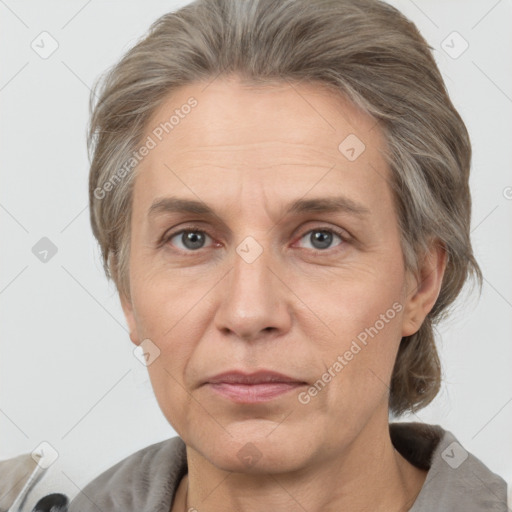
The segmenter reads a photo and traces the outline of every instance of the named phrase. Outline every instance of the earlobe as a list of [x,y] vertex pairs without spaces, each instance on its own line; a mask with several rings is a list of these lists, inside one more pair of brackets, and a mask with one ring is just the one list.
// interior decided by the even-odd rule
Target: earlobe
[[409,336],[417,332],[424,320],[435,304],[440,292],[447,261],[447,256],[446,251],[442,243],[438,241],[432,243],[429,249],[423,258],[416,275],[408,271],[407,278],[405,304],[402,328],[402,336]]
[[127,287],[120,287],[118,284],[120,280],[120,275],[117,256],[113,253],[110,253],[109,258],[109,267],[114,282],[116,283],[119,294],[120,301],[129,330],[130,339],[135,345],[139,346],[139,339],[137,332],[134,310],[131,298],[129,295],[129,285]]
[[128,326],[130,339],[135,345],[139,345],[139,341],[137,333],[135,317],[133,307],[131,300],[123,294],[120,294],[120,300],[121,304]]

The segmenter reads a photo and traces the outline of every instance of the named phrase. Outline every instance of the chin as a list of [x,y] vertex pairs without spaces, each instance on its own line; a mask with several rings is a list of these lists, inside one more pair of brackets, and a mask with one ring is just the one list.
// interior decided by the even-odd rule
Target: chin
[[[313,448],[310,444],[309,437],[305,431],[297,432],[290,431],[290,426],[282,424],[278,426],[274,422],[270,423],[262,420],[249,420],[226,428],[222,435],[205,436],[202,444],[191,443],[191,445],[214,465],[220,469],[226,471],[252,474],[265,473],[278,473],[295,471],[308,463],[308,454]],[[261,423],[266,424],[263,428]]]

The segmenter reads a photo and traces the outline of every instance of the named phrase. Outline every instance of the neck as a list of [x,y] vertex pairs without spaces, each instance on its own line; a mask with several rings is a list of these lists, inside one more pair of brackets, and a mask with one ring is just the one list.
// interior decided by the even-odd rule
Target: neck
[[188,474],[182,479],[175,497],[172,512],[192,511],[213,512],[277,510],[318,512],[348,510],[355,512],[371,510],[375,512],[385,511],[404,512],[411,508],[425,480],[427,472],[419,469],[409,463],[394,449],[389,436],[387,417],[383,426],[381,422],[369,422],[349,446],[339,452],[334,452],[328,459],[324,457],[317,461],[313,461],[290,473],[268,473],[253,474],[224,471],[216,467],[187,445]]

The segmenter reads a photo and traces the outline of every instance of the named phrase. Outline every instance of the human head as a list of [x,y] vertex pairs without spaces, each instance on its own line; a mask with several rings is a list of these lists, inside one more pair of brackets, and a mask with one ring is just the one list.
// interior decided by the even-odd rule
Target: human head
[[290,2],[209,0],[195,2],[156,21],[148,33],[104,78],[92,116],[90,130],[91,167],[90,180],[90,208],[93,231],[101,247],[105,271],[113,278],[121,295],[130,298],[130,284],[128,279],[132,193],[137,167],[126,172],[126,164],[144,142],[142,138],[151,116],[171,92],[183,86],[235,73],[259,87],[274,83],[316,82],[330,88],[373,117],[386,140],[388,162],[406,268],[414,273],[429,244],[435,241],[446,249],[447,263],[439,298],[417,332],[402,339],[391,380],[390,409],[395,413],[420,409],[434,398],[440,386],[440,365],[434,341],[433,326],[446,315],[470,274],[480,278],[480,271],[472,253],[470,238],[471,204],[469,186],[471,147],[465,126],[452,104],[429,48],[413,24],[392,7],[382,2],[370,0],[353,1],[307,0]]

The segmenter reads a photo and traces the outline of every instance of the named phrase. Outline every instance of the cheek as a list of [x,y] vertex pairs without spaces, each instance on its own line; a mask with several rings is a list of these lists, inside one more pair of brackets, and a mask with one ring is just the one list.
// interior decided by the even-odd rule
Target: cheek
[[317,300],[315,306],[330,328],[332,334],[316,347],[322,351],[322,360],[325,369],[338,378],[332,378],[339,399],[358,407],[366,407],[365,401],[378,401],[387,392],[399,344],[401,340],[403,310],[404,306],[402,296],[403,272],[399,264],[393,264],[384,269],[377,267],[357,274],[358,278],[334,280],[322,289],[322,300]]
[[[177,272],[157,272],[150,267],[146,272],[144,266],[140,265],[141,271],[134,272],[131,282],[132,300],[134,308],[134,314],[139,336],[159,340],[167,339],[178,325],[188,314],[193,313],[194,304],[201,300],[198,287]],[[134,263],[133,268],[137,268]]]
[[377,336],[381,339],[395,339],[401,336],[402,311],[404,307],[402,294],[404,275],[400,262],[382,262],[374,261],[372,265],[361,265],[356,268],[352,267],[349,272],[341,272],[317,286],[305,283],[304,289],[298,291],[302,297],[309,297],[309,304],[330,327],[331,333],[326,348],[333,347],[333,341],[337,349],[347,348],[351,341],[359,337],[362,343]]
[[141,301],[137,313],[137,324],[142,337],[151,339],[160,351],[158,356],[147,369],[156,399],[162,412],[176,432],[182,432],[189,422],[188,416],[191,406],[191,398],[187,388],[185,376],[194,351],[197,340],[193,325],[187,320],[192,313],[190,306],[185,307],[184,301],[177,297],[169,296],[169,291],[159,300],[160,296],[155,289],[151,288],[152,295],[146,294],[147,300]]
[[147,280],[133,295],[135,318],[139,339],[149,338],[158,348],[160,352],[154,368],[149,367],[147,371],[153,372],[155,378],[165,377],[167,369],[167,378],[175,377],[181,381],[182,370],[193,351],[195,336],[195,327],[201,325],[201,317],[199,313],[202,309],[198,299],[202,296],[192,290],[184,292],[182,287],[169,284],[162,280],[155,284]]
[[211,313],[208,308],[208,298],[205,294],[213,285],[209,279],[192,279],[175,270],[171,272],[135,272],[135,278],[132,282],[132,299],[137,332],[140,340],[149,339],[157,346],[160,353],[151,365],[147,368],[155,396],[163,413],[176,431],[181,431],[186,422],[185,412],[190,409],[190,396],[187,390],[186,373],[195,352],[197,346],[203,335],[206,323]]

